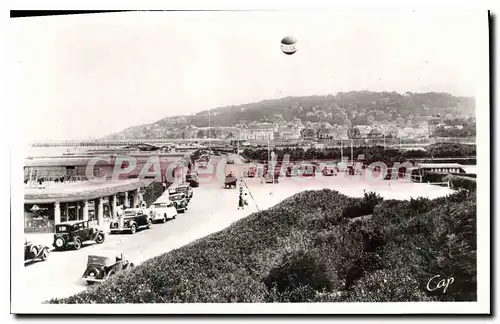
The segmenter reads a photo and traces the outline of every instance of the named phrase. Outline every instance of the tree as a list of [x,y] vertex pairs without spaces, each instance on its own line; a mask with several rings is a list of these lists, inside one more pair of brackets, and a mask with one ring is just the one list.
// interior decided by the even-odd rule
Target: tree
[[205,136],[205,132],[202,130],[198,130],[196,133],[196,137],[199,138],[204,138]]
[[348,130],[348,137],[351,138],[359,138],[361,136],[360,131],[357,127],[353,127]]

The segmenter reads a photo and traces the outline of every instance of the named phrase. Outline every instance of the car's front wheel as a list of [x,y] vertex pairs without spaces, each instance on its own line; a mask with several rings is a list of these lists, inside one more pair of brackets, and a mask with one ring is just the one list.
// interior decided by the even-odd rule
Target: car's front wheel
[[41,258],[42,261],[46,261],[48,259],[48,255],[49,253],[47,249],[44,249],[42,253]]
[[105,238],[104,233],[99,233],[95,240],[97,244],[102,244],[104,242]]
[[38,251],[37,247],[33,246],[31,250],[32,256],[32,258],[36,258],[38,255]]
[[74,248],[75,250],[79,250],[82,246],[82,243],[80,238],[76,238],[74,244]]
[[63,249],[64,245],[64,239],[60,238],[57,238],[55,241],[55,247],[58,251],[59,250]]
[[132,224],[131,228],[130,229],[131,234],[135,234],[137,229],[136,224]]
[[147,228],[150,229],[152,225],[152,221],[150,217],[147,221]]

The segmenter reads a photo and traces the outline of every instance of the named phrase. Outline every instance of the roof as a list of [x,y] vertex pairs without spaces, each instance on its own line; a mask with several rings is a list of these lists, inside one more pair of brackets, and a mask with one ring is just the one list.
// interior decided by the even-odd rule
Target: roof
[[87,220],[78,220],[76,221],[70,221],[62,222],[55,225],[57,226],[62,225],[66,225],[70,226],[80,223],[89,221]]
[[136,213],[140,211],[144,211],[143,210],[142,208],[127,208],[123,211],[126,212],[136,212]]
[[155,180],[153,179],[146,179],[142,180],[137,178],[132,179],[116,180],[108,180],[101,183],[98,183],[90,181],[84,181],[73,183],[58,184],[57,186],[42,189],[34,188],[24,188],[24,204],[35,204],[52,203],[56,201],[61,202],[68,202],[80,200],[89,200],[112,195],[120,192],[131,191],[148,185]]
[[264,124],[258,124],[250,125],[249,124],[248,129],[274,129],[274,125],[269,123],[270,124],[262,123]]
[[90,260],[91,257],[102,258],[108,258],[113,260],[114,262],[116,257],[121,257],[121,253],[117,251],[111,250],[103,250],[98,252],[100,253],[98,254],[89,254],[88,256]]
[[416,165],[420,168],[458,168],[462,169],[463,168],[462,165],[461,165],[457,163],[419,163]]
[[[87,166],[89,161],[92,159],[96,160],[96,166],[105,165],[115,165],[117,152],[108,152],[108,154],[104,153],[58,157],[29,157],[24,160],[24,167],[54,167],[77,166]],[[149,158],[151,154],[143,152],[127,153],[131,151],[126,151],[128,156],[136,158],[138,163],[143,161],[146,162]],[[185,156],[185,153],[174,152],[172,153],[161,153],[155,154],[161,158],[181,158]]]

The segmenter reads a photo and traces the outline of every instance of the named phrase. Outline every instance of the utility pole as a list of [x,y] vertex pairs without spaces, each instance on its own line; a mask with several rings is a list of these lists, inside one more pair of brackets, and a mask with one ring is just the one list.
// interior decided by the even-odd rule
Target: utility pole
[[341,163],[343,160],[343,141],[341,138]]
[[[211,108],[209,108],[209,128],[208,132],[209,132],[208,136],[209,142],[209,154],[212,146],[211,143],[212,145],[211,138]],[[210,158],[210,153],[209,156]]]
[[353,164],[354,166],[353,151],[353,139],[351,139],[351,161]]

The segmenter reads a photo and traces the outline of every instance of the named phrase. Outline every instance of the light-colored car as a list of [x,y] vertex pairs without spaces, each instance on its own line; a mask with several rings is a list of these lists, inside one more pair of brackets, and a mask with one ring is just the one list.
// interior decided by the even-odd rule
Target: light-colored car
[[157,222],[159,221],[165,223],[169,219],[175,219],[177,215],[177,210],[173,202],[169,200],[164,200],[162,201],[157,201],[153,203],[150,207],[150,214],[153,222]]

